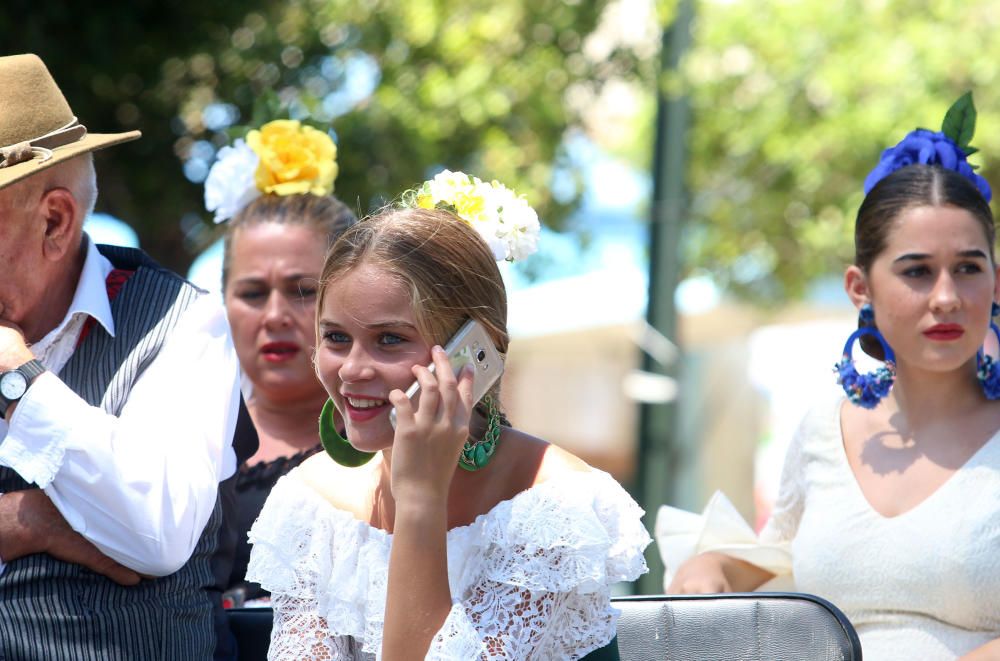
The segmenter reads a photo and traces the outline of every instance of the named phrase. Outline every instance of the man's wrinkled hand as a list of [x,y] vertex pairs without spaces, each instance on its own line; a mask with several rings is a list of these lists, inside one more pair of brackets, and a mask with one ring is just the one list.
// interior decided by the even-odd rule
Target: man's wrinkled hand
[[16,368],[35,357],[28,347],[23,333],[19,327],[0,318],[0,372]]
[[4,493],[0,498],[0,560],[7,562],[36,553],[46,553],[60,560],[81,565],[123,586],[136,585],[140,580],[139,574],[118,563],[102,553],[90,542],[71,528],[43,491],[36,489]]

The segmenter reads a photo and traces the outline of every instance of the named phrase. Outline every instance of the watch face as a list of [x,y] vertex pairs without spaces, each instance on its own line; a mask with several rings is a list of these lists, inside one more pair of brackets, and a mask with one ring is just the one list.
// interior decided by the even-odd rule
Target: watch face
[[9,400],[14,400],[18,399],[23,395],[27,388],[27,379],[20,371],[11,371],[0,376],[0,393],[5,398]]

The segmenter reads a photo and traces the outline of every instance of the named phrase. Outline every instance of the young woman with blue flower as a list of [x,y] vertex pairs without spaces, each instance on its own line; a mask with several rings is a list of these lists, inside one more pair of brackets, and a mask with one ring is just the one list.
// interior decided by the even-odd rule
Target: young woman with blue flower
[[[757,542],[707,547],[677,569],[667,591],[686,593],[754,590],[777,575],[793,573],[796,589],[822,596],[841,606],[859,632],[866,661],[1000,659],[1000,469],[1000,405],[996,364],[983,345],[995,347],[998,282],[989,186],[967,163],[975,113],[968,95],[954,105],[940,134],[918,129],[886,153],[865,182],[866,197],[859,210],[855,230],[856,258],[845,274],[845,290],[859,311],[859,331],[852,335],[835,370],[847,397],[819,405],[806,416],[790,446],[773,515]],[[884,365],[864,375],[855,370],[852,355],[854,341]],[[663,510],[657,525],[667,540],[674,511]]]

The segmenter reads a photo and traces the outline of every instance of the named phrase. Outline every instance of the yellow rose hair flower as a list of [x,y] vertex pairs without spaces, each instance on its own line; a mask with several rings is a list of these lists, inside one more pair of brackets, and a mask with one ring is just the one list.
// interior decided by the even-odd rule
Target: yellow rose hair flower
[[245,141],[260,159],[255,176],[256,185],[264,193],[284,195],[309,192],[318,195],[331,194],[338,169],[336,162],[336,146],[327,134],[293,120],[275,120],[262,126],[260,130],[250,130]]
[[407,191],[402,197],[404,205],[430,209],[437,208],[447,210],[477,231],[487,244],[497,260],[513,261],[523,259],[536,251],[540,228],[537,215],[524,198],[497,181],[487,182],[463,173],[445,170],[415,190]]
[[308,193],[321,196],[331,194],[338,171],[336,146],[327,134],[295,120],[275,120],[248,132],[245,141],[239,138],[232,146],[222,147],[206,179],[205,186],[206,209],[215,212],[215,222],[222,222],[234,216],[247,204],[261,194],[286,195]]

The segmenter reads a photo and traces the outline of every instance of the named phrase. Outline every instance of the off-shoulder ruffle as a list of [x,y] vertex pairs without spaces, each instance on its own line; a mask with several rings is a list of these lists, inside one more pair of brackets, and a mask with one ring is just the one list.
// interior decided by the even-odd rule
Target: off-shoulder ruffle
[[[614,479],[605,473],[596,471],[565,475],[536,486],[500,503],[470,526],[453,530],[451,534],[462,539],[458,546],[476,550],[465,555],[470,562],[478,557],[483,561],[465,571],[481,571],[489,580],[533,590],[560,592],[575,590],[585,594],[615,582],[633,580],[646,571],[643,550],[651,541],[640,520],[643,512]],[[516,557],[510,549],[518,549]]]
[[[448,531],[449,581],[455,600],[462,600],[465,590],[484,580],[541,592],[595,592],[617,581],[633,580],[646,571],[643,551],[651,540],[641,522],[642,511],[614,479],[602,471],[567,473],[535,486],[498,505],[471,524]],[[333,506],[292,472],[278,481],[249,535],[253,547],[247,577],[273,593],[314,600],[332,635],[349,635],[366,643],[381,640],[391,535]]]

